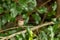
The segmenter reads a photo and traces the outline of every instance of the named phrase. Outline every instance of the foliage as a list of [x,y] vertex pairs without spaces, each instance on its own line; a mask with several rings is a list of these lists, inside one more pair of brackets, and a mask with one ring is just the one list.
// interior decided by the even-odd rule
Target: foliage
[[[39,6],[39,7],[37,7],[38,6],[37,0],[2,0],[0,1],[0,30],[9,29],[9,28],[12,28],[17,26],[19,27],[15,29],[13,29],[3,32],[0,33],[0,36],[6,37],[6,36],[8,36],[15,33],[24,30],[28,31],[26,33],[22,33],[11,38],[10,38],[10,40],[59,40],[60,39],[60,32],[59,32],[60,29],[59,29],[59,26],[60,26],[60,18],[58,19],[55,16],[56,16],[57,3],[56,2],[51,3],[51,8],[53,10],[49,11],[49,9],[48,8],[50,7],[47,4],[41,7]],[[49,22],[49,21],[53,21],[55,24],[54,25],[50,25],[45,27],[42,27],[41,29],[38,30],[39,33],[36,32],[35,34],[30,28],[30,27],[28,27],[26,26],[26,28],[25,27],[18,26],[18,24],[17,21],[19,21],[17,19],[20,19],[20,16],[22,16],[23,19],[24,19],[24,25],[29,25],[32,24],[32,26],[39,25],[43,20],[44,19],[44,22],[46,22],[46,21]],[[32,21],[33,23],[31,23],[29,24],[29,22],[31,22]],[[46,16],[46,18],[44,19],[44,16]],[[19,16],[19,18],[17,18]],[[8,25],[10,23],[10,25]],[[44,14],[47,14],[47,15]],[[12,24],[12,23],[14,23]],[[13,25],[13,24],[15,24]],[[15,26],[15,25],[17,25]],[[9,27],[10,26],[10,27]],[[32,27],[31,28],[32,28]]]

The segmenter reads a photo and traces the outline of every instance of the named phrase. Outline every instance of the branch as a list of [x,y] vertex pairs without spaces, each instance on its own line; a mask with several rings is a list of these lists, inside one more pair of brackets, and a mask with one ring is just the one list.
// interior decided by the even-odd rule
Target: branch
[[43,18],[41,22],[41,24],[44,22],[47,16],[47,15],[51,8],[51,4],[49,7],[48,5],[48,10],[46,11],[49,11],[45,13]]
[[[0,31],[0,33],[6,31],[18,28],[20,27],[12,27],[14,28],[10,28],[5,30]],[[45,5],[52,0],[48,0],[47,2],[43,3],[40,7],[44,6]],[[45,18],[44,16],[43,20],[43,22]],[[27,26],[22,26],[25,27]],[[46,14],[45,15],[46,17]],[[29,25],[29,27],[30,27],[30,26]]]
[[42,6],[36,7],[35,7],[33,11],[29,14],[29,11],[28,13],[30,16],[33,12],[38,11],[36,9],[40,7],[44,6],[49,2],[52,0],[48,0],[42,4],[40,5]]
[[[55,24],[52,22],[48,22],[34,27],[32,28],[30,29],[33,31],[45,26]],[[22,31],[21,31],[8,36],[3,38],[3,39],[0,40],[10,39],[10,38],[23,33],[26,33],[26,30]]]
[[52,0],[49,0],[47,1],[40,6],[41,7],[45,5]]
[[0,38],[4,38],[5,37],[0,37]]
[[[55,23],[51,22],[48,22],[50,23],[46,23],[41,25],[36,26],[33,28],[30,29],[33,31],[44,26],[50,25]],[[23,33],[26,33],[26,30],[22,31],[16,33],[9,36],[5,37],[2,39],[1,40],[7,39],[8,37],[8,39],[15,36],[15,35]],[[48,0],[47,2],[43,3],[40,7],[44,6],[45,5],[52,0]],[[1,31],[0,32],[6,31],[12,29],[18,28],[20,27],[16,27],[12,28]]]
[[[20,27],[25,28],[28,26],[20,26],[18,27],[14,27],[3,30],[0,31],[0,33],[10,30],[17,29]],[[30,26],[28,27],[32,27],[34,26]]]
[[41,25],[43,23],[47,15],[47,13],[45,13],[43,18],[41,22]]

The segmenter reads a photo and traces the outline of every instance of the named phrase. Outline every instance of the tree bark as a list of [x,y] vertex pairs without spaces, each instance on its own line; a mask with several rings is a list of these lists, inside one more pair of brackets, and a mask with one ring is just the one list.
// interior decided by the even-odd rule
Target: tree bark
[[60,0],[56,0],[57,2],[57,13],[56,17],[59,18],[60,16]]

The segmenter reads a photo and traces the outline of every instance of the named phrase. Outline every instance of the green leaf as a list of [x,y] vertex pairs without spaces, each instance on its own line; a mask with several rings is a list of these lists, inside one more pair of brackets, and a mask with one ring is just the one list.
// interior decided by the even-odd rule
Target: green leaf
[[57,21],[57,19],[56,18],[52,18],[52,20],[55,24]]
[[32,16],[34,19],[36,24],[39,24],[41,20],[41,19],[38,13],[33,14]]
[[54,11],[57,9],[57,3],[55,1],[52,5],[53,12]]
[[28,28],[27,27],[28,39],[29,40],[33,40],[33,32]]
[[40,40],[48,40],[47,34],[43,31],[41,31],[39,37]]
[[6,13],[5,16],[4,16],[7,22],[10,22],[11,18],[12,18],[9,13]]
[[18,14],[17,10],[14,8],[12,8],[10,9],[11,13],[11,17],[15,18]]
[[16,9],[19,14],[21,14],[23,10],[23,8],[22,7],[17,5]]
[[26,40],[26,34],[22,33],[21,35],[22,35],[23,40]]
[[27,24],[29,20],[29,17],[27,17],[24,22],[24,24]]
[[59,40],[59,38],[54,38],[54,40]]
[[26,4],[28,1],[29,0],[18,0],[19,4],[22,5]]
[[45,7],[41,7],[38,9],[36,10],[41,14],[46,13],[47,12],[47,8]]
[[57,15],[56,14],[56,12],[55,11],[52,11],[48,12],[48,15],[49,17]]
[[0,14],[2,14],[3,10],[2,6],[1,8],[0,6]]
[[22,35],[16,35],[16,40],[22,40],[22,38],[23,40]]
[[37,5],[36,0],[19,0],[19,4],[22,6],[20,7],[26,11],[30,11],[31,12],[36,6]]
[[15,30],[10,30],[12,31],[8,31],[8,34],[12,34],[18,32]]
[[2,25],[6,25],[4,24],[7,23],[7,20],[5,16],[3,16],[2,19]]
[[27,14],[23,14],[23,18],[25,19],[24,24],[25,26],[27,24],[29,20],[29,16]]
[[54,34],[55,36],[54,31],[54,30],[52,26],[51,25],[48,29],[50,32],[50,39],[53,40],[54,40]]
[[30,0],[28,6],[28,11],[34,11],[32,10],[36,7],[37,3],[36,0]]

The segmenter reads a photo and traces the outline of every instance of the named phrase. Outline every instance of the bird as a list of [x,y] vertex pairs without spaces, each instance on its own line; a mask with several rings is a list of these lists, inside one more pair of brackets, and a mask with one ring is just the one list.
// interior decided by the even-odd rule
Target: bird
[[23,26],[24,24],[24,20],[22,16],[23,15],[18,15],[16,19],[16,20],[18,26]]

